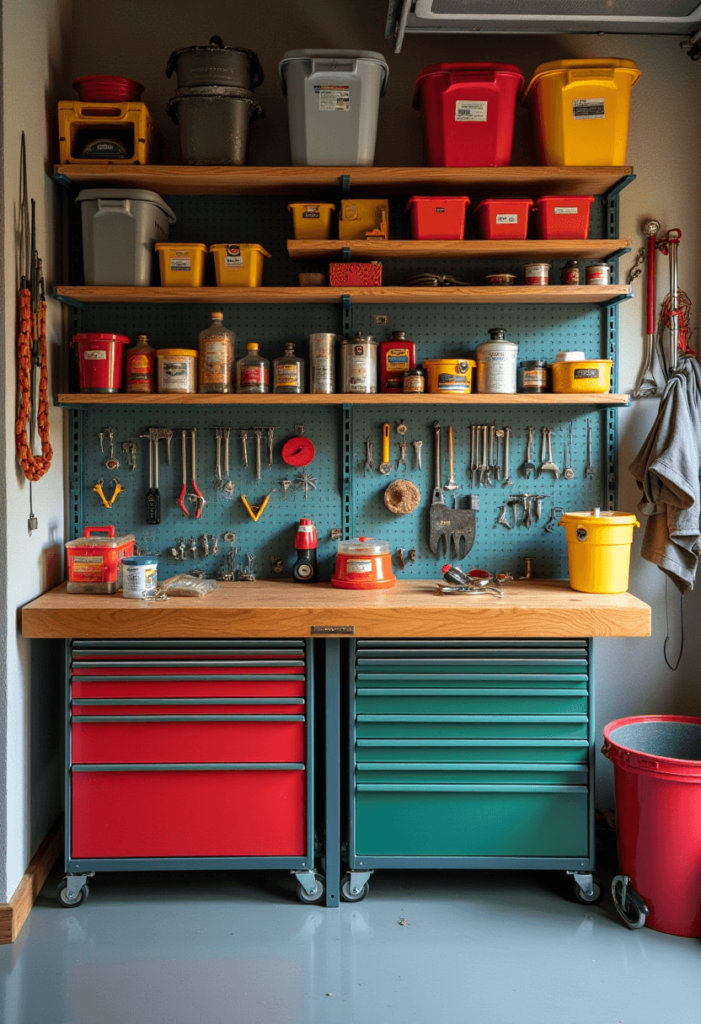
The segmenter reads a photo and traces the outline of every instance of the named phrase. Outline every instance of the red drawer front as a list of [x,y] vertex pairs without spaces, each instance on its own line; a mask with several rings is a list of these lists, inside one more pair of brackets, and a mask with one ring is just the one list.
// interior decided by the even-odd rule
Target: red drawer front
[[73,722],[71,729],[72,764],[170,763],[199,762],[245,763],[266,762],[270,763],[305,762],[305,722],[246,722],[224,721],[186,722],[114,722],[93,720],[89,723]]
[[84,662],[120,665],[124,663],[136,661],[158,661],[171,660],[176,664],[186,664],[190,662],[210,661],[214,664],[219,661],[238,662],[246,665],[257,662],[282,661],[298,661],[303,665],[304,659],[302,654],[263,653],[255,654],[228,652],[165,652],[131,651],[127,649],[117,654],[94,652],[72,652],[72,662],[76,666]]
[[139,681],[135,680],[86,682],[73,676],[71,687],[72,697],[79,698],[198,697],[203,699],[209,697],[253,697],[260,698],[305,696],[306,680],[302,674],[296,681],[223,681],[211,676],[201,681],[170,680],[166,677],[161,681]]
[[304,701],[291,704],[199,704],[175,705],[171,704],[153,705],[136,704],[120,705],[115,704],[83,706],[72,704],[71,709],[73,717],[96,717],[122,715],[285,715],[304,714]]
[[120,661],[111,665],[103,662],[95,667],[73,665],[71,671],[72,677],[89,676],[117,676],[124,677],[144,675],[167,677],[171,675],[191,675],[206,678],[221,676],[255,675],[266,676],[304,676],[305,668],[303,663],[293,666],[278,667],[270,666],[263,667],[238,665],[232,666],[189,664],[185,661],[175,661],[168,665],[132,665]]
[[74,772],[72,776],[72,806],[71,857],[76,858],[159,857],[305,856],[305,771],[179,771]]

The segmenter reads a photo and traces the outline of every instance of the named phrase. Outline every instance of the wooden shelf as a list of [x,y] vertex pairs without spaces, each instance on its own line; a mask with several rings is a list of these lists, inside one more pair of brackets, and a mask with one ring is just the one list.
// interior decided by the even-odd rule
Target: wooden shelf
[[412,395],[376,394],[305,394],[299,395],[265,394],[82,394],[61,393],[56,397],[60,406],[109,405],[267,405],[401,405],[527,405],[626,406],[630,404],[630,396],[626,394],[558,394],[548,393],[539,395],[517,394],[472,394],[467,396],[439,394]]
[[98,166],[91,161],[90,165],[72,164],[54,166],[54,174],[84,188],[101,184],[113,187],[129,187],[153,190],[163,195],[275,195],[316,194],[323,191],[341,190],[344,176],[350,178],[350,188],[354,193],[411,194],[528,195],[535,198],[540,194],[585,194],[604,195],[625,182],[632,173],[632,167],[524,167],[470,168],[416,167],[219,167],[107,164]]
[[292,581],[263,580],[253,584],[225,583],[205,598],[175,598],[163,603],[126,600],[120,595],[68,595],[65,582],[22,608],[22,635],[32,638],[260,638],[310,637],[315,629],[341,627],[356,637],[534,637],[650,636],[651,608],[632,594],[598,595],[574,592],[564,580],[539,580],[507,584],[502,598],[439,594],[434,585],[440,579],[437,564],[436,581],[400,581],[390,590],[358,591],[337,589],[325,582],[301,588]]
[[479,286],[469,287],[418,287],[398,286],[376,287],[276,287],[242,288],[206,287],[197,288],[65,286],[54,288],[54,298],[81,303],[117,303],[208,304],[212,305],[267,303],[311,304],[340,303],[344,295],[349,295],[353,302],[364,304],[570,304],[583,303],[604,305],[614,303],[633,296],[629,285],[589,286],[521,286],[506,287]]
[[375,240],[287,240],[288,255],[293,259],[340,258],[345,248],[349,249],[352,258],[365,259],[464,259],[517,258],[526,261],[573,258],[595,260],[607,259],[615,254],[631,250],[630,239],[590,239],[586,240],[528,240],[506,241],[484,240],[457,241]]

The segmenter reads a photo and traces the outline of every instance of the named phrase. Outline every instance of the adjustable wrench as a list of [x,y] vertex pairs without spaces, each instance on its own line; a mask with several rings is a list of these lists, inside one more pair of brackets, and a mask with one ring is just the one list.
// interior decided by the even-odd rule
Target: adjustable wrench
[[262,428],[254,428],[253,432],[256,440],[256,479],[260,480],[262,478],[261,473],[261,452],[262,432]]
[[495,474],[496,480],[502,480],[502,442],[505,435],[504,429],[498,429],[495,433],[497,441],[497,456],[495,470]]
[[504,464],[504,480],[502,486],[513,486],[513,482],[511,478],[510,469],[510,442],[511,428],[506,426],[504,433],[505,433],[505,439],[504,443],[505,447]]
[[535,472],[536,468],[533,462],[534,428],[532,427],[528,427],[528,437],[526,459],[521,468],[521,473],[527,480]]
[[[541,458],[542,460],[537,475],[540,476],[544,471],[549,471],[553,473],[555,479],[559,479],[560,475],[559,467],[553,462],[552,451],[552,438],[553,430],[543,426],[542,431]],[[547,459],[545,458],[546,444],[547,440],[547,449],[548,455]]]

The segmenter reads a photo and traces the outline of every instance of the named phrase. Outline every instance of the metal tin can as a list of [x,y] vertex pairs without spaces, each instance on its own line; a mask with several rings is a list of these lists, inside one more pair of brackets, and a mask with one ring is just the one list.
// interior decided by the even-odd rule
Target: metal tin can
[[571,260],[566,263],[561,272],[561,284],[566,285],[579,285],[580,281],[580,266],[578,260]]
[[310,389],[311,394],[333,394],[335,389],[335,348],[338,336],[332,333],[315,333],[309,335]]
[[377,347],[376,343],[371,335],[364,336],[359,332],[351,339],[343,339],[341,343],[341,393],[377,393]]
[[403,393],[424,393],[426,388],[426,383],[425,374],[423,370],[419,368],[415,368],[410,370],[405,371],[403,377]]
[[122,559],[122,593],[125,598],[138,599],[151,596],[155,593],[157,585],[157,578],[158,560],[152,556],[131,556]]
[[549,271],[551,268],[551,264],[545,263],[530,263],[525,265],[525,285],[532,285],[543,286],[549,284]]
[[197,364],[198,354],[197,350],[181,349],[160,349],[156,352],[158,364],[158,392],[163,393],[195,393],[197,389]]
[[477,385],[476,389],[478,393],[491,393],[514,394],[517,390],[517,367],[518,345],[505,339],[503,329],[489,329],[490,341],[476,346],[477,371]]
[[495,273],[486,276],[484,280],[486,285],[491,286],[511,286],[515,285],[517,280],[516,275],[505,273]]
[[586,266],[586,281],[587,285],[609,285],[611,282],[611,266],[606,263],[595,263]]
[[546,361],[542,360],[527,360],[519,363],[517,373],[517,387],[519,393],[526,393],[537,394],[546,392],[548,384],[548,365]]

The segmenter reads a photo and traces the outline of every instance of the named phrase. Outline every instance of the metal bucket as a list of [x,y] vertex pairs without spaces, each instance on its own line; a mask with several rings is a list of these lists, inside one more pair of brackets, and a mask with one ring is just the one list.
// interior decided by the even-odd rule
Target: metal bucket
[[264,115],[263,111],[246,90],[211,86],[178,90],[167,106],[168,116],[179,126],[181,154],[184,163],[192,165],[243,165],[247,161],[250,121]]
[[222,86],[250,90],[257,88],[264,81],[264,75],[257,53],[247,48],[225,46],[219,36],[212,36],[209,45],[187,47],[171,52],[166,71],[167,78],[176,70],[179,88],[189,88],[201,86]]

